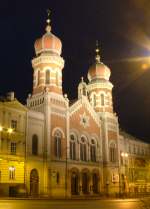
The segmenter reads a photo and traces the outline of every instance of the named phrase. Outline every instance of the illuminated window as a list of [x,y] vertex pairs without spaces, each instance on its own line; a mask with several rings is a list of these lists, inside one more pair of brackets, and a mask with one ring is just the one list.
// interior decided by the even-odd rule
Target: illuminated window
[[14,180],[15,178],[15,167],[11,166],[10,168],[9,166],[9,178],[10,180]]
[[61,158],[61,133],[57,131],[54,136],[54,153],[57,158]]
[[45,82],[46,84],[50,84],[50,71],[48,70],[46,70],[46,77]]
[[116,160],[116,147],[115,143],[111,143],[109,147],[109,154],[110,160],[111,162],[115,162]]
[[11,150],[11,154],[16,154],[16,142],[11,142],[10,150],[11,148],[10,152]]
[[82,161],[86,161],[87,159],[87,150],[86,139],[83,137],[81,137],[80,148],[80,160]]
[[70,159],[75,160],[76,158],[76,146],[75,139],[74,135],[71,135],[70,138]]
[[32,154],[34,155],[38,155],[38,137],[35,133],[32,137]]
[[11,128],[16,131],[17,129],[17,120],[11,120]]

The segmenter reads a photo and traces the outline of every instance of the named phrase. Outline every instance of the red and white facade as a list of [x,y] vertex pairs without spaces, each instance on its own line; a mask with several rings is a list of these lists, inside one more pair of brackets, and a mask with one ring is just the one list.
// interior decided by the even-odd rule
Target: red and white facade
[[118,119],[113,109],[112,94],[112,90],[113,86],[109,79],[111,74],[110,69],[100,61],[99,51],[97,47],[96,52],[96,56],[94,64],[90,67],[87,73],[89,82],[87,84],[82,80],[78,87],[78,99],[74,103],[70,105],[69,99],[63,95],[62,86],[62,71],[64,67],[64,60],[61,56],[62,46],[60,39],[53,35],[48,20],[48,24],[45,35],[35,41],[35,52],[36,56],[32,59],[33,73],[33,91],[27,100],[27,107],[29,108],[28,117],[28,125],[26,149],[26,178],[28,195],[36,195],[52,197],[66,197],[92,195],[99,195],[103,193],[119,193],[120,151]]

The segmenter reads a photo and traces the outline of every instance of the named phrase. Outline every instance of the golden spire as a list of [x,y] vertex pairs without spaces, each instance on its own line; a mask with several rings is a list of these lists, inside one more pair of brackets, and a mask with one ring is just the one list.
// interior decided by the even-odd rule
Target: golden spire
[[98,40],[96,40],[96,50],[95,48],[96,56],[95,57],[96,63],[100,63],[100,56],[99,51],[100,53],[98,42]]
[[51,23],[50,16],[51,11],[48,9],[47,10],[47,21],[46,19],[47,24],[46,28],[46,32],[49,33],[51,30],[50,21]]

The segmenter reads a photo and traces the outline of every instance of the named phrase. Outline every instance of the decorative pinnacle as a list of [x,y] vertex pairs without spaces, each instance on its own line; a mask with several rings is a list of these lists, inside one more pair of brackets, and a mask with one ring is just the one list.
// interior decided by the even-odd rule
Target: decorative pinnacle
[[50,16],[51,11],[48,9],[47,10],[47,18],[46,23],[47,21],[46,32],[48,32],[48,34],[51,30],[50,21],[51,23]]
[[96,63],[100,63],[100,56],[99,51],[100,53],[98,42],[98,40],[96,40],[96,50],[95,48],[96,56],[95,57]]

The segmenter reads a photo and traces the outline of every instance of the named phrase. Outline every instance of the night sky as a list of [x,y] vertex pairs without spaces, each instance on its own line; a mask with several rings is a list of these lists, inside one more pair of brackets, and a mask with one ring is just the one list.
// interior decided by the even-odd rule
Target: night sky
[[21,1],[1,0],[0,7],[0,94],[4,95],[9,91],[14,91],[18,100],[25,104],[28,93],[32,92],[32,74],[31,59],[35,56],[34,49],[34,43],[36,39],[42,36],[45,32],[46,20],[47,16],[46,9],[48,8],[52,11],[51,16],[51,20],[52,32],[61,39],[63,46],[63,51],[62,55],[65,60],[65,67],[63,71],[63,92],[68,94],[69,99],[73,99],[77,97],[77,87],[81,76],[84,76],[86,81],[88,69],[94,60],[95,52],[95,41],[99,40],[102,61],[110,67],[112,73],[111,77],[111,81],[114,85],[113,94],[114,108],[119,118],[120,128],[137,137],[150,142],[150,133],[149,129],[150,123],[150,53],[150,0],[69,0],[65,0]]

